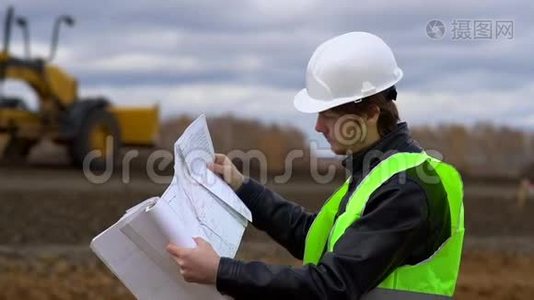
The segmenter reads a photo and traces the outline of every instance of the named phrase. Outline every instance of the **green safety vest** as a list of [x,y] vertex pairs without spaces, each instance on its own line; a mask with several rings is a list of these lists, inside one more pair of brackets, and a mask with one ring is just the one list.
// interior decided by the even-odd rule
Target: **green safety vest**
[[405,265],[397,268],[373,290],[363,297],[363,299],[450,299],[454,293],[459,271],[464,233],[463,187],[460,175],[453,167],[434,158],[424,153],[396,153],[382,161],[362,180],[351,196],[347,204],[345,212],[335,219],[341,201],[347,192],[350,178],[329,198],[316,217],[309,230],[306,237],[303,264],[318,264],[327,245],[326,251],[332,252],[336,243],[344,233],[349,226],[359,219],[371,194],[380,187],[383,183],[396,174],[428,162],[435,170],[447,194],[451,221],[451,235],[431,257],[415,265]]

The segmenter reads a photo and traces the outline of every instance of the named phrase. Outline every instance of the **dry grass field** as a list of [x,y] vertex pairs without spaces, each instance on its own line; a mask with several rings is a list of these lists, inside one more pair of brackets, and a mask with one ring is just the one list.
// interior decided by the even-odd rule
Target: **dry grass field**
[[[100,185],[91,183],[78,171],[67,168],[30,167],[20,168],[0,167],[0,299],[133,299],[128,291],[87,248],[91,238],[118,219],[126,208],[148,197],[161,194],[166,185],[153,183],[143,176],[133,176],[127,184],[118,176],[114,176],[109,182]],[[466,222],[468,231],[456,299],[534,299],[534,217],[534,203],[530,202],[520,210],[514,202],[515,185],[509,183],[495,184],[466,182]],[[279,264],[298,265],[299,261],[294,260],[285,250],[271,242],[266,235],[249,226],[237,257],[248,260],[261,260]],[[311,209],[317,209],[337,184],[318,185],[308,180],[298,178],[285,185],[269,185],[286,197]]]

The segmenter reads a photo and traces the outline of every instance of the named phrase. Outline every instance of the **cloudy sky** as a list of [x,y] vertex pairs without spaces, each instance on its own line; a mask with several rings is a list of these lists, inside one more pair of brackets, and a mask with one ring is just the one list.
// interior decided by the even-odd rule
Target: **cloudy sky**
[[[393,48],[399,65],[404,71],[404,78],[398,85],[401,117],[413,124],[459,122],[469,124],[486,121],[534,130],[534,2],[529,0],[513,1],[389,1],[247,0],[239,1],[115,0],[111,1],[15,0],[16,13],[30,19],[33,56],[47,56],[53,19],[64,12],[76,18],[75,28],[62,28],[59,50],[55,61],[78,78],[82,96],[108,95],[115,104],[146,105],[160,103],[163,119],[182,113],[215,115],[225,113],[296,126],[304,130],[312,140],[320,137],[313,133],[314,115],[299,114],[292,106],[292,98],[304,85],[304,74],[308,59],[319,44],[329,38],[350,31],[368,31],[380,36]],[[427,33],[427,25],[433,19],[443,23],[445,31],[441,39],[431,39]],[[13,51],[23,54],[20,30],[15,28]],[[491,37],[475,24],[491,24]],[[17,83],[10,83],[4,90],[17,89]],[[1,5],[4,13],[7,5]]]

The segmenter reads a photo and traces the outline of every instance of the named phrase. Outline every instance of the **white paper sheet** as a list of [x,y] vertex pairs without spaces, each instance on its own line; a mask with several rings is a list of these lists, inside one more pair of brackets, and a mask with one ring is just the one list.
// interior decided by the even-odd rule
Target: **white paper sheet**
[[208,130],[205,116],[201,115],[186,128],[181,136],[177,141],[175,145],[175,151],[179,152],[185,160],[186,168],[187,166],[189,172],[194,178],[203,177],[208,163],[213,162],[214,158],[214,150],[210,135]]
[[[220,256],[230,257],[234,257],[239,247],[241,238],[247,224],[247,220],[239,213],[227,205],[227,203],[193,179],[190,173],[188,173],[184,158],[180,153],[179,147],[176,147],[177,151],[175,154],[175,179],[171,185],[171,190],[165,193],[166,199],[171,207],[177,212],[190,211],[193,212],[182,217],[194,216],[196,223],[201,227],[201,233],[197,235],[202,237],[208,241]],[[173,188],[175,197],[169,197]],[[232,195],[236,195],[230,189]]]
[[207,165],[213,161],[214,153],[205,118],[201,116],[190,125],[175,144],[175,173],[172,181],[160,198],[151,198],[129,209],[118,222],[96,237],[91,243],[91,248],[130,290],[139,299],[228,299],[218,293],[214,286],[199,285],[185,282],[180,274],[179,269],[165,249],[169,242],[184,247],[196,247],[193,237],[199,236],[208,241],[220,256],[234,257],[237,251],[248,220],[251,221],[251,213],[226,183],[216,175],[207,169]]
[[[151,204],[153,199],[150,199],[137,206],[136,209],[131,209],[116,223],[96,237],[91,243],[91,249],[125,285],[134,295],[138,299],[164,300],[185,299],[201,300],[208,299],[228,299],[216,291],[214,286],[195,284],[185,282],[176,265],[171,260],[169,255],[163,254],[158,247],[151,246],[153,251],[139,251],[140,240],[124,234],[124,230],[133,219],[143,223],[143,218],[138,218],[144,215],[146,207]],[[154,231],[154,232],[157,236],[159,231]],[[144,227],[147,231],[151,229]],[[131,241],[136,240],[138,244]]]
[[213,162],[215,156],[213,146],[206,122],[205,116],[201,115],[187,128],[175,144],[175,173],[182,177],[179,182],[186,180],[193,180],[205,187],[219,199],[225,203],[238,214],[242,216],[250,222],[252,221],[251,212],[237,196],[228,184],[227,184],[217,175],[208,169],[208,165]]

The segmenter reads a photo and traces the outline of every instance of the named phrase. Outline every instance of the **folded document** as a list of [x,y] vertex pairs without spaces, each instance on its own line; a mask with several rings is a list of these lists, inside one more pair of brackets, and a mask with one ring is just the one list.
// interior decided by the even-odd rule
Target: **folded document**
[[207,167],[214,159],[214,150],[205,119],[203,114],[188,127],[174,145],[175,171],[172,181],[162,196],[149,199],[127,210],[120,220],[93,239],[90,246],[97,255],[138,299],[226,299],[212,286],[185,282],[172,258],[166,251],[166,245],[170,242],[183,247],[196,247],[193,237],[199,236],[208,241],[219,255],[233,258],[237,251],[247,223],[252,220],[250,211],[227,184]]

